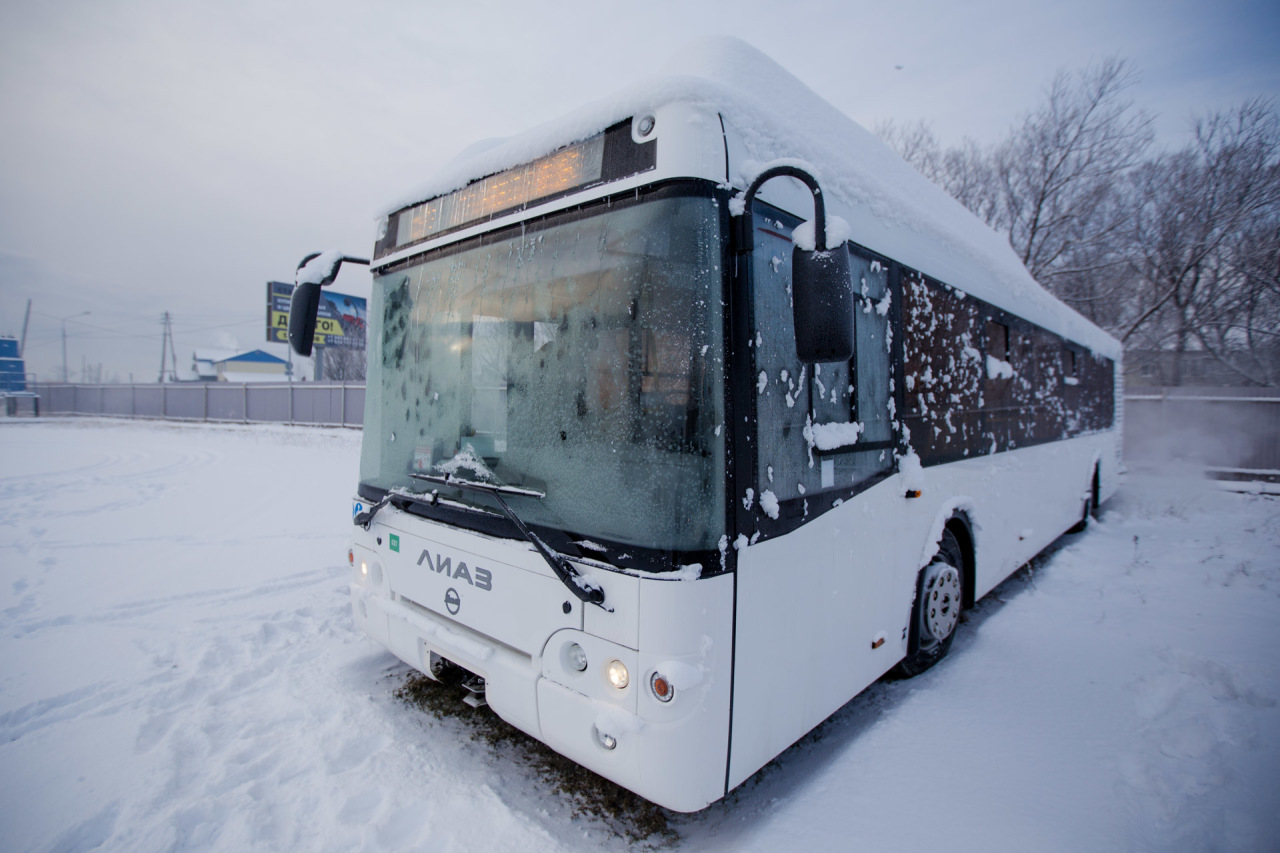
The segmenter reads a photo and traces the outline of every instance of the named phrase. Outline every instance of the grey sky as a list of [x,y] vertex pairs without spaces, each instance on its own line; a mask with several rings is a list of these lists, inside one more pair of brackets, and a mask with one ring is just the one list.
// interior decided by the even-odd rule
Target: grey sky
[[[0,10],[0,332],[19,333],[27,297],[35,299],[27,367],[53,379],[61,365],[60,317],[89,310],[92,314],[68,322],[68,362],[74,380],[84,358],[123,380],[153,381],[159,369],[161,311],[174,313],[178,359],[185,364],[196,345],[258,346],[263,340],[265,281],[291,278],[297,259],[310,250],[332,247],[366,255],[373,239],[373,213],[476,139],[512,134],[650,74],[691,37],[722,32],[754,44],[859,122],[928,120],[945,141],[995,139],[1032,105],[1056,72],[1118,53],[1142,73],[1133,100],[1155,114],[1161,143],[1179,145],[1190,115],[1280,93],[1280,4],[1259,0],[1018,3],[1011,0],[901,0],[897,3],[730,2],[408,3],[65,2],[50,4],[8,1]],[[367,275],[353,271],[339,279],[340,291],[367,293]]]

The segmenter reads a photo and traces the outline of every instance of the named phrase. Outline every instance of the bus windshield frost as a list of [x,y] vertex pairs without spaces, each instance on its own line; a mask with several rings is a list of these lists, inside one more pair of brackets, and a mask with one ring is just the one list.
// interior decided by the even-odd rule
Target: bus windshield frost
[[[588,557],[661,569],[716,549],[724,532],[723,328],[721,214],[713,197],[687,184],[548,218],[448,247],[382,273],[374,279],[371,311],[378,333],[370,340],[365,431],[361,464],[361,495],[374,500],[393,488],[421,494],[433,488],[411,475],[444,473],[543,492],[543,500],[517,500],[512,507],[526,523],[562,533]],[[493,505],[475,494],[455,494],[437,485],[450,498],[450,522],[466,527],[493,523]],[[639,554],[667,553],[666,561],[637,562]],[[415,510],[430,514],[433,508],[418,502]],[[475,511],[456,511],[466,501]]]

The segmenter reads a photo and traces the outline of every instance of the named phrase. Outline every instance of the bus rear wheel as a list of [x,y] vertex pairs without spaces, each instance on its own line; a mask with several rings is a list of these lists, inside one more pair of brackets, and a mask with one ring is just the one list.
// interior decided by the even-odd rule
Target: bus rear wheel
[[1100,476],[1100,470],[1095,466],[1090,489],[1086,494],[1081,518],[1077,523],[1067,530],[1067,533],[1073,534],[1082,532],[1086,530],[1091,519],[1099,518]]
[[963,556],[958,542],[950,530],[945,530],[938,552],[930,563],[919,573],[917,593],[912,614],[911,631],[914,650],[897,665],[898,673],[906,677],[915,676],[930,668],[946,655],[954,638],[962,610],[963,588],[962,574]]

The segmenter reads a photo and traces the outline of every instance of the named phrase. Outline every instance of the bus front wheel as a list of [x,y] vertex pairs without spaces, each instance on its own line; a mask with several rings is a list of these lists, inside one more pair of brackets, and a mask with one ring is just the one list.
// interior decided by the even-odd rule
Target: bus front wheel
[[898,665],[898,673],[907,677],[918,675],[931,667],[945,656],[951,645],[958,625],[962,607],[963,595],[962,569],[963,559],[961,548],[953,533],[945,528],[938,552],[933,559],[919,574],[916,599],[913,606],[909,648],[914,649]]

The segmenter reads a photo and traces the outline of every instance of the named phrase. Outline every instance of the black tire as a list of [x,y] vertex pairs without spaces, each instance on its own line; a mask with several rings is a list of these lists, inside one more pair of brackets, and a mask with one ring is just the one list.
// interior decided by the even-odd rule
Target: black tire
[[909,634],[909,654],[897,665],[897,673],[904,677],[911,677],[922,673],[933,666],[947,654],[954,638],[963,606],[963,554],[957,539],[950,530],[944,530],[938,552],[927,566],[920,571],[917,582],[917,593],[912,610]]
[[1077,523],[1067,530],[1067,533],[1073,534],[1084,532],[1087,528],[1091,519],[1097,519],[1099,515],[1100,473],[1097,467],[1095,468],[1089,492],[1086,496],[1081,519]]

